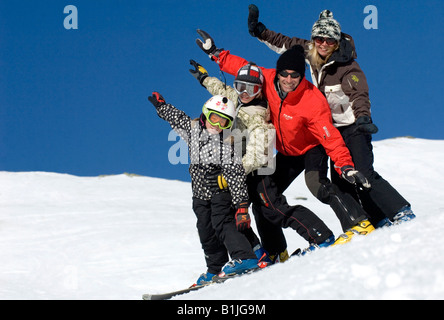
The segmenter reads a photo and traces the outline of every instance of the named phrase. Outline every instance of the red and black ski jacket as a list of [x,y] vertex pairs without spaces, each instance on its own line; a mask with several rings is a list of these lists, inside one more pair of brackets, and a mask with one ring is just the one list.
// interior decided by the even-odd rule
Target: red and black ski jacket
[[[336,171],[341,174],[340,168],[347,165],[354,166],[349,152],[339,131],[333,126],[330,108],[324,96],[314,85],[304,78],[301,81],[296,90],[287,94],[285,98],[280,97],[275,81],[277,80],[276,69],[268,69],[261,67],[264,77],[263,91],[269,104],[272,122],[276,129],[276,147],[278,151],[285,155],[292,156],[299,156],[305,154],[307,151],[320,144],[324,147],[327,153],[335,164]],[[222,71],[235,75],[242,66],[246,65],[248,61],[240,57],[233,55],[228,51],[224,50],[217,57],[212,56],[219,65]]]

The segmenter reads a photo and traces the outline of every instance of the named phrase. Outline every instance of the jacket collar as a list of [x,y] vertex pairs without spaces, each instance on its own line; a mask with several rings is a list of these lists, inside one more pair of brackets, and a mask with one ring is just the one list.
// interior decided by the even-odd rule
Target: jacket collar
[[257,98],[254,99],[248,103],[244,104],[241,102],[240,98],[238,99],[240,107],[257,106],[261,106],[265,108],[267,108],[268,105],[266,100],[265,99]]

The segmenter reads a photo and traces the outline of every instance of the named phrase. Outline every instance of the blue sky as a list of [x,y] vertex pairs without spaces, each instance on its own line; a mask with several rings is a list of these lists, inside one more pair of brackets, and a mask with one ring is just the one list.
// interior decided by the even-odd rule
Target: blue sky
[[[429,139],[444,139],[442,127],[444,116],[442,97],[443,51],[442,20],[443,0],[369,1],[351,0],[329,1],[250,1],[228,0],[224,1],[60,0],[31,1],[15,0],[1,0],[0,6],[0,171],[46,171],[88,176],[129,172],[149,176],[190,181],[186,164],[172,165],[168,159],[168,150],[178,142],[168,140],[170,129],[167,123],[158,118],[147,98],[153,91],[159,91],[167,101],[196,118],[200,114],[202,105],[210,96],[189,73],[189,58],[198,61],[214,76],[220,76],[218,68],[195,44],[197,27],[212,35],[217,45],[262,66],[274,68],[278,55],[249,35],[247,27],[248,5],[253,2],[260,8],[260,19],[269,29],[293,36],[308,38],[313,24],[323,9],[330,9],[345,31],[354,37],[360,64],[369,82],[373,118],[380,130],[373,138],[379,140],[406,135]],[[68,15],[63,12],[66,5],[75,5],[78,11],[78,29],[65,30],[63,21]],[[374,5],[378,11],[378,29],[365,29],[363,21],[369,15],[364,13],[366,5]],[[226,75],[227,83],[232,84],[233,76]]]

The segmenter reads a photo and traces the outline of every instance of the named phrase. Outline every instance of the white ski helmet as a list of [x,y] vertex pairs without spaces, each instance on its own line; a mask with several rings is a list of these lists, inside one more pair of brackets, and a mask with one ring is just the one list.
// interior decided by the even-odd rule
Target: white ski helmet
[[231,125],[236,115],[236,109],[234,103],[226,97],[221,95],[215,95],[208,100],[204,105],[202,111],[206,118],[209,119],[212,112],[213,112],[228,119],[231,127]]

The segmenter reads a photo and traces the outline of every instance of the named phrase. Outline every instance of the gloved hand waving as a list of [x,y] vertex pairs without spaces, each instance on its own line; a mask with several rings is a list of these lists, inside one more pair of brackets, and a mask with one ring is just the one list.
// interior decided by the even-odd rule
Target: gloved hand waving
[[165,104],[166,104],[165,100],[160,93],[156,92],[154,92],[153,91],[152,96],[148,97],[148,100],[153,104],[156,109]]
[[218,57],[220,52],[224,50],[223,49],[219,49],[215,46],[214,41],[210,35],[204,31],[199,29],[197,29],[197,33],[203,38],[203,42],[201,39],[196,39],[196,44],[211,58],[213,58],[213,56]]
[[262,23],[258,21],[259,15],[259,10],[257,6],[253,4],[252,4],[247,8],[249,8],[248,25],[249,33],[254,37],[258,37],[256,38],[261,39],[261,35],[266,29],[265,25]]
[[190,63],[193,67],[194,65],[194,71],[193,69],[189,69],[189,72],[198,80],[201,85],[203,85],[203,83],[204,79],[208,77],[208,73],[207,70],[194,60],[190,60]]

